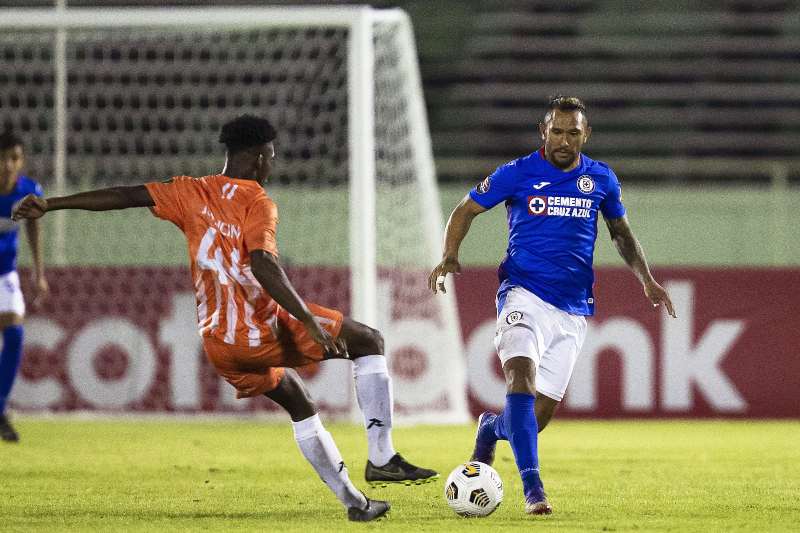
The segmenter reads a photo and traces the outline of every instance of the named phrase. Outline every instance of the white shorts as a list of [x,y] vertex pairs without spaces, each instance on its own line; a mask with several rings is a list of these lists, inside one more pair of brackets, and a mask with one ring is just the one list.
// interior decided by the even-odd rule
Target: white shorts
[[542,300],[531,292],[521,287],[514,287],[507,292],[504,306],[498,315],[496,335],[494,342],[499,358],[503,364],[513,357],[526,357],[533,360],[536,368],[535,384],[537,392],[558,401],[562,400],[586,335],[587,323],[583,316],[570,314]]
[[17,271],[13,271],[0,276],[0,313],[13,313],[23,317],[25,313],[25,305],[20,285],[19,277]]

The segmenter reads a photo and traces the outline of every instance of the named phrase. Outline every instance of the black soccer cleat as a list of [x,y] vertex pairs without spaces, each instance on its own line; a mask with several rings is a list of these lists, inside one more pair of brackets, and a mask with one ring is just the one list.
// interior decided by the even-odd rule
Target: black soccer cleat
[[389,501],[373,500],[367,498],[367,505],[366,509],[361,509],[357,507],[349,507],[347,512],[349,521],[365,522],[377,520],[385,516],[391,507]]
[[386,486],[390,483],[401,483],[407,485],[427,483],[439,478],[439,474],[436,471],[419,467],[409,463],[397,452],[386,464],[379,467],[368,461],[366,465],[365,474],[365,479],[372,486]]
[[0,414],[0,437],[3,441],[10,442],[19,442],[19,436],[14,428],[10,423],[8,419],[5,414]]

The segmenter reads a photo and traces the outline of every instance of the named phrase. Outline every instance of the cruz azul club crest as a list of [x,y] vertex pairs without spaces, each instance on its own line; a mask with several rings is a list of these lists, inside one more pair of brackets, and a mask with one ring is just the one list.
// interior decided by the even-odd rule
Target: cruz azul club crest
[[507,315],[506,320],[507,324],[512,325],[520,321],[523,317],[523,316],[522,312],[518,311],[513,311]]
[[585,194],[588,194],[594,191],[595,188],[595,184],[591,176],[587,175],[583,175],[578,178],[577,182],[577,186],[580,191]]

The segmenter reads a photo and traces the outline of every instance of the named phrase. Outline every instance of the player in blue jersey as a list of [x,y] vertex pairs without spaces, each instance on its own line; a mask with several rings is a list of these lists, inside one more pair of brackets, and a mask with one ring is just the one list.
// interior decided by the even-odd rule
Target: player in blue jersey
[[452,212],[446,228],[443,260],[431,273],[428,284],[433,291],[444,290],[445,275],[459,272],[458,251],[474,217],[504,201],[508,213],[509,237],[508,251],[500,266],[495,346],[502,363],[507,385],[506,403],[502,414],[486,412],[480,416],[473,459],[492,465],[497,439],[509,440],[523,483],[528,514],[550,514],[553,510],[546,498],[539,472],[536,435],[548,424],[565,392],[586,333],[586,317],[594,313],[592,262],[599,214],[603,215],[616,249],[643,285],[644,294],[654,306],[664,305],[671,316],[676,316],[667,292],[653,279],[643,252],[628,223],[616,174],[604,163],[593,160],[580,152],[591,134],[584,105],[579,98],[558,96],[552,98],[539,130],[544,145],[535,152],[501,166],[469,193]]
[[[18,434],[10,423],[5,412],[6,404],[18,370],[21,359],[25,306],[16,269],[18,242],[18,225],[10,219],[13,205],[28,194],[42,195],[42,189],[36,182],[20,173],[24,162],[23,142],[11,130],[0,134],[0,328],[2,332],[2,351],[0,355],[0,437],[3,441],[18,442]],[[37,220],[27,220],[26,228],[33,259],[34,287],[34,304],[48,293],[48,285],[44,275],[39,224]]]

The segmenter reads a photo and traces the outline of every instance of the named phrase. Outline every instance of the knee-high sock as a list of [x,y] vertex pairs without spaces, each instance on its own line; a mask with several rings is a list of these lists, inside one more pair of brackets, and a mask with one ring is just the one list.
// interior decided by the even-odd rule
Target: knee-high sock
[[323,426],[317,414],[293,424],[295,439],[303,455],[311,464],[320,477],[330,488],[345,507],[357,507],[362,509],[366,507],[367,503],[365,496],[352,484],[340,453],[331,435]]
[[387,367],[386,358],[381,355],[369,355],[354,359],[353,368],[356,392],[358,403],[363,415],[368,441],[368,450],[369,460],[376,466],[384,466],[395,454],[391,434],[393,405],[392,384]]
[[534,409],[535,397],[529,394],[519,393],[512,393],[506,395],[506,403],[503,413],[495,420],[495,434],[501,439],[508,440],[514,454],[516,463],[522,479],[525,496],[537,499],[543,497],[542,490],[542,484],[539,473],[538,448],[538,429]]
[[506,432],[504,418],[505,420],[505,410],[497,416],[493,422],[493,426],[496,438],[500,440],[508,440],[507,434]]
[[0,415],[5,411],[6,403],[18,371],[22,352],[23,330],[22,325],[13,325],[6,327],[3,331],[3,346],[0,355]]

